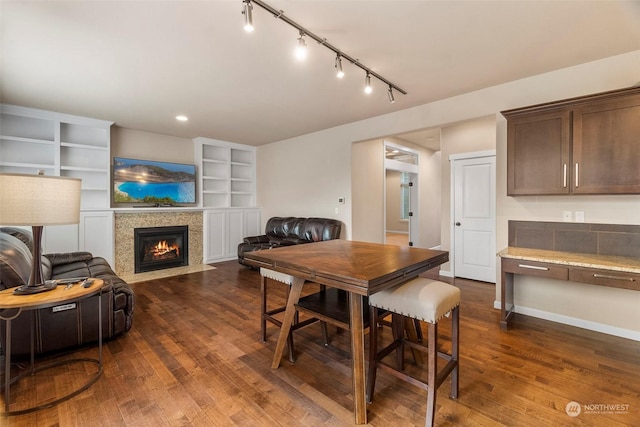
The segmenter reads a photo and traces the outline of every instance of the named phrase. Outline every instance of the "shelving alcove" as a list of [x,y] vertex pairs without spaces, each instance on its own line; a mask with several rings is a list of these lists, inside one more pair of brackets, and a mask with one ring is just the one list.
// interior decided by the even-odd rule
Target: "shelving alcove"
[[47,253],[86,250],[113,262],[113,214],[110,208],[110,129],[112,122],[7,104],[1,104],[0,109],[0,172],[9,173],[35,174],[41,171],[46,175],[74,177],[82,179],[81,208],[80,224],[74,225],[45,227],[43,239],[43,251]]
[[204,221],[203,228],[204,239],[203,246],[205,263],[235,259],[237,255],[237,247],[244,237],[260,234],[260,210],[256,205],[256,158],[255,147],[200,137],[194,139],[194,157],[199,168],[199,184]]

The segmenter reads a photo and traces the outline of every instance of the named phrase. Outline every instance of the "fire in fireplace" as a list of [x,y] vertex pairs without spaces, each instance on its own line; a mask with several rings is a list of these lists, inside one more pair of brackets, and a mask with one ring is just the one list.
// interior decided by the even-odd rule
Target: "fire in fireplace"
[[139,273],[143,272],[188,265],[188,226],[172,226],[164,227],[134,228],[135,273]]

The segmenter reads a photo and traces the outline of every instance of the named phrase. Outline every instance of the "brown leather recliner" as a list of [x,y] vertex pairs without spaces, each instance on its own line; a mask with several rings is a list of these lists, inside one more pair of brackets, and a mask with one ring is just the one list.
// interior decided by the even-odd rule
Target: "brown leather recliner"
[[242,242],[238,246],[238,263],[249,266],[244,260],[244,254],[248,252],[276,247],[309,243],[340,238],[342,224],[339,220],[325,218],[283,217],[272,217],[267,222],[264,235],[245,237]]
[[[61,254],[45,254],[42,258],[44,280],[83,277],[101,278],[105,283],[102,299],[103,336],[105,340],[127,332],[131,328],[135,301],[134,293],[128,284],[118,277],[104,258],[94,257],[90,252],[74,252]],[[58,310],[54,307],[35,310],[35,354],[43,354],[97,342],[98,338],[98,318],[97,314],[99,297],[96,295],[83,300],[77,305],[64,310]],[[32,257],[31,253],[32,237],[28,230],[11,227],[0,228],[0,290],[16,287],[27,283],[30,275]],[[31,311],[25,311],[12,321],[12,356],[30,354],[30,339]],[[0,340],[4,349],[6,337],[6,321],[0,321]]]

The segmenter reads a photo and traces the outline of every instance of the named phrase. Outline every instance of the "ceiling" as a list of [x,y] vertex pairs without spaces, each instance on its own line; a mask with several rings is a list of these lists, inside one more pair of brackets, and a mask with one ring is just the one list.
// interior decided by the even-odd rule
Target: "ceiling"
[[[373,94],[363,94],[365,72],[345,61],[345,78],[335,78],[333,52],[310,39],[308,60],[299,63],[291,55],[298,35],[295,29],[256,6],[253,15],[255,32],[243,31],[242,0],[180,1],[2,1],[0,5],[1,65],[0,94],[2,102],[113,121],[120,127],[188,138],[200,136],[256,146],[396,111],[534,75],[640,49],[640,1],[376,1],[266,0],[271,6],[408,92],[407,96],[396,92],[394,104],[388,102],[386,86],[373,78]],[[190,117],[185,123],[174,120],[179,113]],[[407,136],[422,141],[428,137],[419,133]]]

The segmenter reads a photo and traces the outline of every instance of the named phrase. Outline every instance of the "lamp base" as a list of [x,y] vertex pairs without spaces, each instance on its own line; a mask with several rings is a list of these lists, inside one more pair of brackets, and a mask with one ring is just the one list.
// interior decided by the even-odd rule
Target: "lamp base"
[[40,284],[32,285],[24,285],[16,288],[13,293],[16,295],[27,295],[39,293],[49,291],[55,289],[57,286],[57,282],[53,281],[49,281]]

